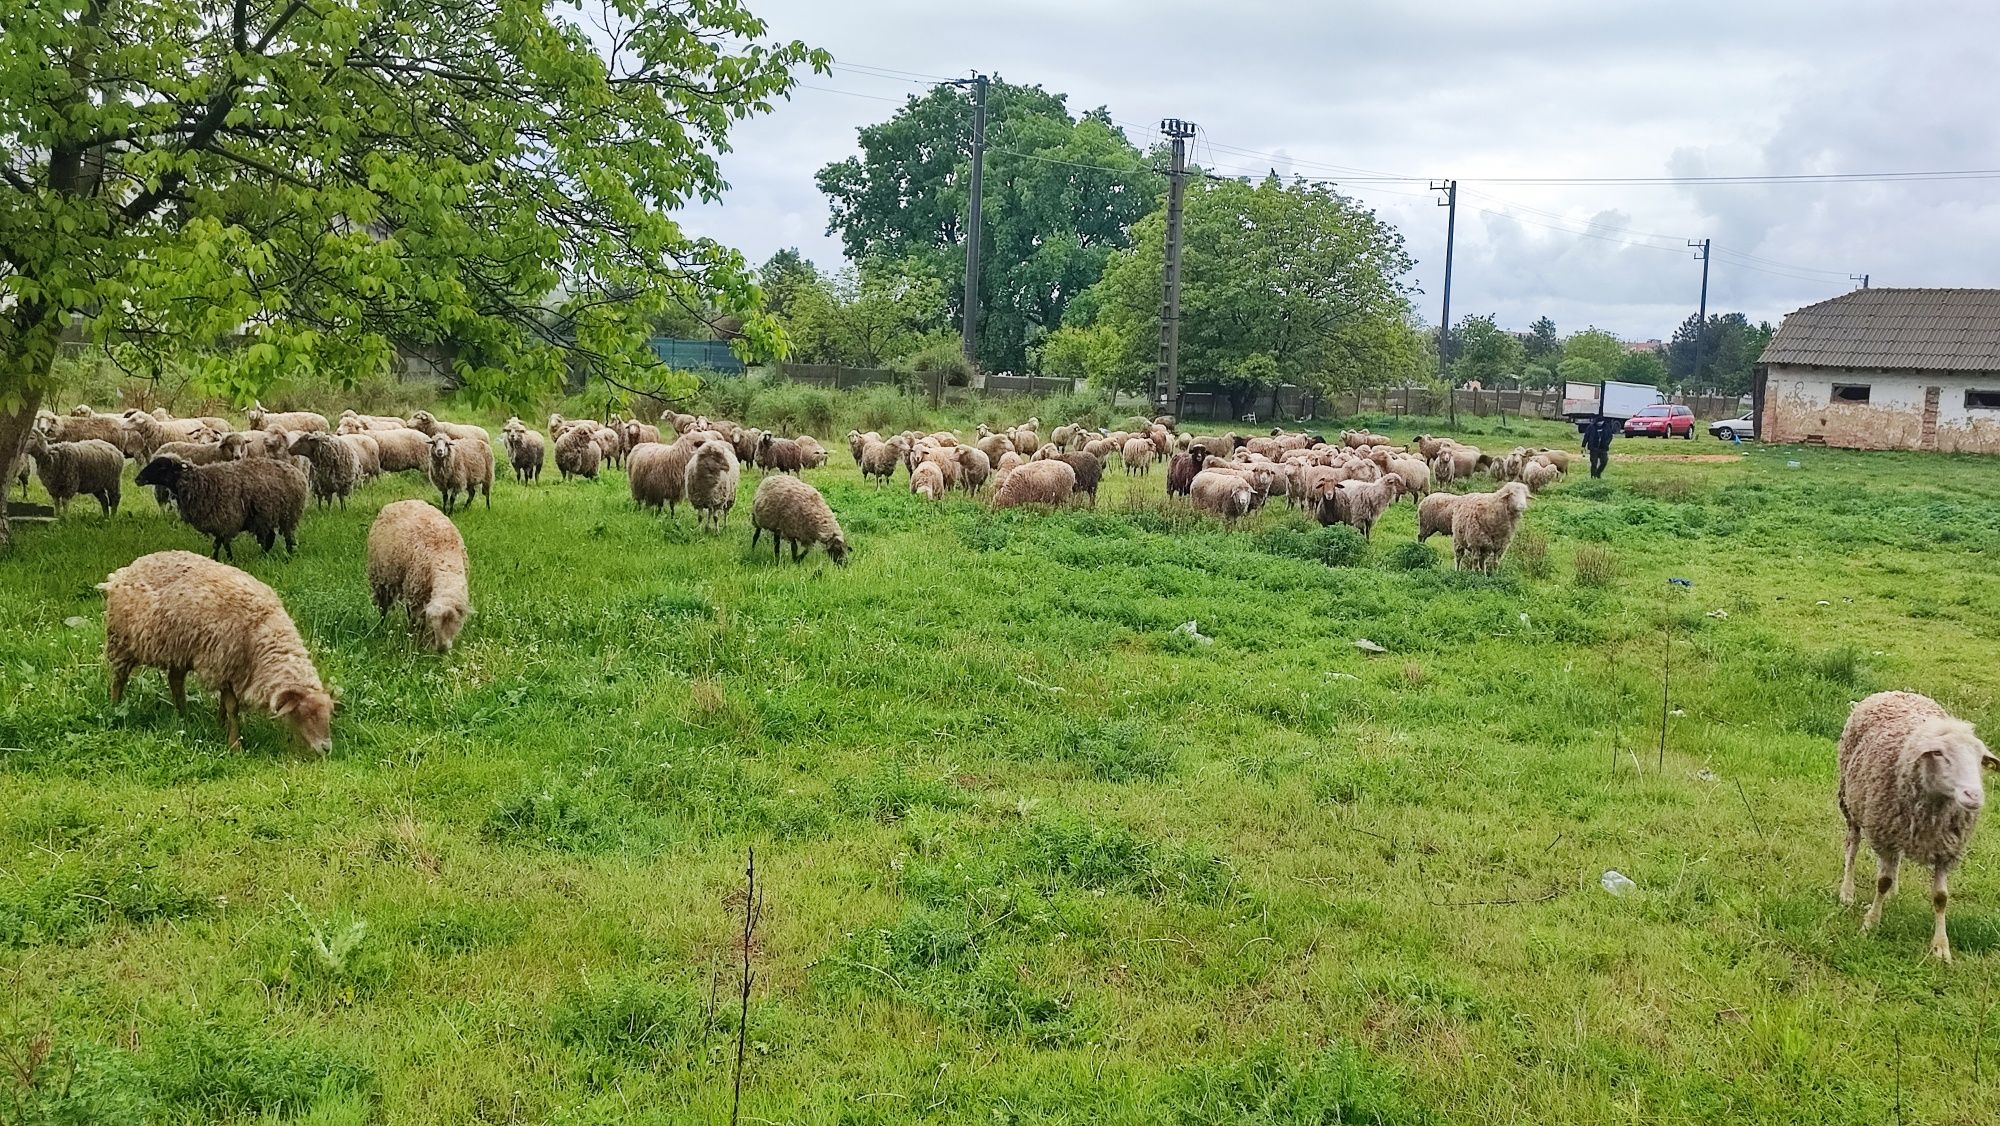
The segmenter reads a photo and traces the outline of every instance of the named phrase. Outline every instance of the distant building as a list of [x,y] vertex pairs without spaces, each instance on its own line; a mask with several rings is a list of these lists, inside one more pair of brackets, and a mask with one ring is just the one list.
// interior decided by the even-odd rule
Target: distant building
[[1657,339],[1650,339],[1642,341],[1621,341],[1625,351],[1629,354],[1662,354],[1666,351],[1663,342]]
[[2000,453],[2000,289],[1876,289],[1859,290],[1802,308],[1788,315],[1760,357],[1754,393],[1760,436],[1769,442],[1799,442],[1860,449],[1899,449]]

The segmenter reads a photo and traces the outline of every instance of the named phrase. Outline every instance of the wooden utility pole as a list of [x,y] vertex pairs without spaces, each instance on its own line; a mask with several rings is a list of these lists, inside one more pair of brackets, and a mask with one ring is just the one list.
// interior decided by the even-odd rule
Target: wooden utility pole
[[1702,277],[1698,310],[1694,363],[1690,376],[1691,382],[1699,381],[1706,334],[1706,299],[1708,288],[1710,251],[1711,240],[1705,238],[1699,241],[1689,240],[1688,246],[1696,248],[1696,257],[1702,261]]
[[1161,413],[1180,416],[1180,397],[1178,377],[1180,300],[1180,276],[1184,188],[1186,176],[1186,142],[1195,135],[1196,127],[1193,123],[1177,119],[1164,119],[1160,128],[1171,141],[1171,162],[1169,177],[1160,347],[1156,386],[1157,405]]
[[971,364],[977,364],[977,327],[980,308],[979,292],[982,219],[983,158],[986,141],[986,101],[988,77],[975,73],[972,79],[960,84],[972,86],[974,103],[967,229],[966,234],[962,340],[965,359]]
[[1439,336],[1440,365],[1439,379],[1446,384],[1450,415],[1455,426],[1455,387],[1450,379],[1451,339],[1450,303],[1455,237],[1455,221],[1458,183],[1453,179],[1432,182],[1431,189],[1445,194],[1437,203],[1448,209],[1447,240],[1442,297],[1441,322]]

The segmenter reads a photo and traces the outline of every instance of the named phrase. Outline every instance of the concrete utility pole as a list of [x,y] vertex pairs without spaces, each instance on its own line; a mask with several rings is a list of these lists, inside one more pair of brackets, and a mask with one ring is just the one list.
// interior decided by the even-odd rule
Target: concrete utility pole
[[1180,416],[1180,399],[1178,377],[1180,301],[1180,276],[1184,187],[1186,176],[1186,142],[1196,134],[1196,124],[1178,119],[1164,119],[1160,129],[1171,141],[1171,159],[1165,240],[1163,296],[1159,360],[1155,383],[1158,404],[1163,413]]
[[1708,284],[1711,239],[1704,238],[1698,242],[1689,239],[1688,245],[1697,249],[1696,256],[1703,264],[1699,307],[1698,311],[1694,366],[1691,372],[1691,378],[1699,379],[1704,349],[1706,332],[1706,300]]
[[1870,279],[1870,275],[1866,273],[1860,274],[1849,274],[1849,281],[1859,281],[1861,289],[1865,290],[1869,288]]
[[964,355],[968,363],[977,364],[977,325],[980,308],[979,289],[982,218],[983,158],[986,141],[986,101],[988,77],[975,73],[972,79],[957,81],[953,85],[970,85],[973,91],[974,107],[967,229],[966,234],[963,323],[962,331]]
[[1457,180],[1431,182],[1431,190],[1446,193],[1437,205],[1448,208],[1447,240],[1439,338],[1439,378],[1446,385],[1448,413],[1455,427],[1456,389],[1450,378],[1451,340],[1450,301],[1453,261],[1457,191]]

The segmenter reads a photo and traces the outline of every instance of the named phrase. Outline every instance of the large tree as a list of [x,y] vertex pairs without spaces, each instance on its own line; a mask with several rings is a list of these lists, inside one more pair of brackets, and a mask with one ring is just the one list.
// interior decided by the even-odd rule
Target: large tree
[[1467,315],[1453,332],[1453,354],[1451,366],[1453,382],[1461,384],[1477,380],[1484,386],[1497,386],[1500,380],[1517,379],[1525,358],[1521,340],[1512,333],[1499,328],[1493,315]]
[[[1131,225],[1154,207],[1163,184],[1102,108],[1073,119],[1061,95],[994,79],[988,90],[988,146],[984,171],[978,360],[991,370],[1016,370],[1025,366],[1025,349],[1037,336],[1060,325],[1069,300],[1098,279],[1109,254],[1129,244]],[[972,120],[971,93],[960,87],[939,87],[911,99],[888,121],[860,129],[861,155],[822,167],[816,180],[832,206],[829,232],[840,234],[847,256],[856,261],[911,259],[945,284],[955,317],[963,314],[963,272]]]
[[861,269],[848,268],[808,282],[795,281],[787,292],[787,308],[782,320],[795,360],[875,368],[910,355],[949,327],[941,283],[905,262],[871,263]]
[[[1235,414],[1246,411],[1257,392],[1285,382],[1326,390],[1383,384],[1416,369],[1424,353],[1408,323],[1408,289],[1403,280],[1411,265],[1399,233],[1364,207],[1322,185],[1283,182],[1272,176],[1254,185],[1232,180],[1190,182],[1183,219],[1181,365],[1185,383],[1219,383],[1228,390]],[[1157,349],[1165,224],[1162,210],[1137,225],[1134,247],[1113,257],[1098,285],[1075,304],[1075,323],[1107,325],[1122,343],[1127,389],[1143,385]]]
[[1556,371],[1565,381],[1596,382],[1616,378],[1616,373],[1626,354],[1624,344],[1611,334],[1592,328],[1571,335],[1564,342]]
[[1749,390],[1754,366],[1774,331],[1769,324],[1752,325],[1741,312],[1710,314],[1704,325],[1693,314],[1686,318],[1675,332],[1667,348],[1667,370],[1674,385],[1694,389],[1711,389],[1736,395]]
[[1548,316],[1541,316],[1534,321],[1524,342],[1524,355],[1527,360],[1546,363],[1561,351],[1556,325]]
[[724,189],[715,158],[735,121],[770,109],[800,66],[824,67],[827,58],[798,43],[767,42],[765,25],[734,0],[583,0],[586,6],[527,0],[12,0],[0,23],[0,296],[0,466],[15,457],[51,376],[57,338],[77,320],[113,348],[197,349],[234,335],[247,340],[208,365],[208,387],[243,402],[283,375],[354,380],[378,370],[396,341],[451,348],[464,391],[477,402],[519,398],[555,387],[573,362],[628,379],[658,365],[643,344],[649,325],[670,305],[740,314],[748,346],[781,349],[739,254],[683,231],[669,212]]

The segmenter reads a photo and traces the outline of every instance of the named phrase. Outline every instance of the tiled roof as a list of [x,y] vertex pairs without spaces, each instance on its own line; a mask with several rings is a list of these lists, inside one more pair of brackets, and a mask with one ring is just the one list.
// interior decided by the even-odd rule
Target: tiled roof
[[1788,315],[1760,357],[1759,363],[1979,372],[2000,371],[2000,289],[1867,288],[1804,307]]

